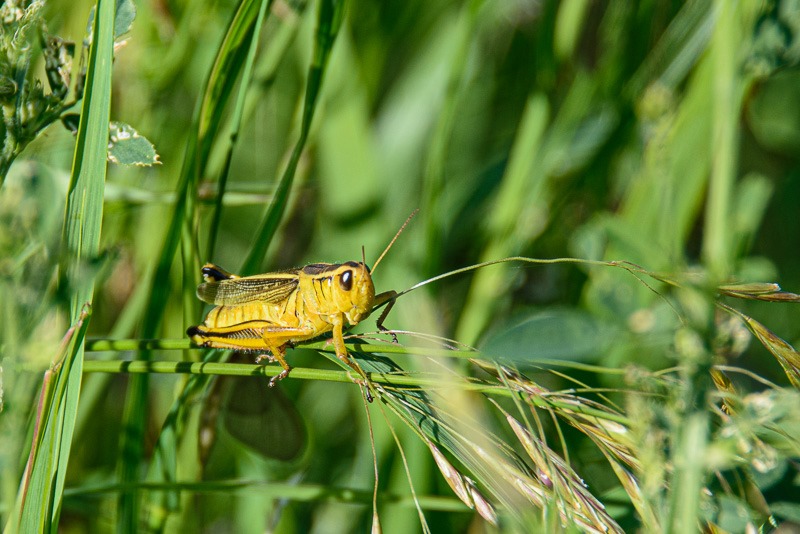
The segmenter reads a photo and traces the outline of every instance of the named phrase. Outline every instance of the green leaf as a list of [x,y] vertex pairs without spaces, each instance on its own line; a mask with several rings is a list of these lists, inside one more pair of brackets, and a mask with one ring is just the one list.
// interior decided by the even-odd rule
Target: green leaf
[[109,147],[108,160],[114,163],[126,165],[149,166],[160,163],[158,155],[152,143],[146,138],[138,133],[134,128],[127,124],[122,122],[112,121],[110,125],[109,138]]
[[619,329],[609,324],[604,323],[590,314],[578,310],[566,309],[552,309],[545,311],[537,311],[518,316],[495,328],[481,347],[481,351],[485,354],[522,364],[534,359],[562,359],[576,361],[593,360],[600,357],[615,341],[619,341]]

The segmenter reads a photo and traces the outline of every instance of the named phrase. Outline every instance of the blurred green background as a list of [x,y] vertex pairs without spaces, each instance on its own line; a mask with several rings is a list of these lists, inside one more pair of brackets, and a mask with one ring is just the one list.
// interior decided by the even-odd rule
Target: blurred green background
[[[800,291],[800,1],[715,1],[354,1],[346,2],[306,144],[279,230],[258,270],[262,272],[317,262],[360,260],[362,246],[371,265],[409,214],[420,209],[375,273],[376,290],[402,290],[433,275],[506,256],[623,260],[677,278],[691,272],[705,289],[724,282],[777,282],[788,291]],[[89,338],[139,338],[149,286],[169,293],[157,337],[178,338],[203,315],[193,296],[201,265],[209,260],[237,273],[248,251],[297,139],[317,23],[317,2],[273,1],[264,26],[230,168],[216,247],[207,253],[217,182],[225,168],[232,104],[210,146],[208,165],[200,170],[196,213],[181,235],[192,259],[177,251],[167,284],[152,279],[173,205],[198,106],[218,48],[239,4],[226,0],[153,0],[137,3],[136,21],[115,54],[111,118],[129,123],[156,146],[162,164],[151,167],[110,166],[106,187],[99,269]],[[552,389],[574,387],[570,380],[542,371],[536,359],[565,360],[622,370],[627,364],[656,371],[682,362],[675,335],[688,324],[700,332],[709,351],[725,344],[727,362],[785,387],[789,383],[779,364],[734,320],[719,315],[653,279],[644,284],[619,268],[508,263],[441,280],[400,298],[386,324],[389,328],[451,338],[516,367]],[[181,494],[183,507],[166,524],[189,531],[363,532],[371,524],[372,457],[359,389],[331,382],[294,380],[290,377],[262,403],[258,378],[237,387],[238,407],[212,386],[180,401],[191,413],[181,431],[193,437],[216,401],[244,418],[230,426],[265,425],[256,431],[291,459],[264,459],[223,430],[203,469],[192,452],[179,462],[178,480],[198,481]],[[0,195],[5,354],[35,372],[45,369],[67,327],[51,285],[75,140],[56,123],[34,141],[14,164]],[[115,530],[120,442],[128,374],[87,374],[74,436],[60,529],[66,532]],[[410,429],[397,428],[417,494],[444,499],[424,513],[433,532],[482,530],[482,521],[455,500],[427,450]],[[29,417],[38,392],[39,373],[20,371],[6,388],[2,518],[8,518],[22,467]],[[146,426],[140,439],[148,462],[168,411],[185,382],[181,376],[153,374],[147,387]],[[403,460],[384,422],[373,412],[382,492],[409,496]],[[738,300],[734,306],[795,346],[800,339],[800,322],[794,305]],[[597,497],[619,486],[587,438],[567,435],[573,465]],[[80,44],[92,1],[48,0],[44,15],[49,31]],[[379,515],[386,533],[422,529],[413,504],[382,504]],[[272,481],[326,492],[276,501],[268,483],[226,487],[222,480]],[[624,379],[613,373],[572,370],[566,373],[595,387],[621,388]],[[311,350],[289,353],[295,367],[338,368]],[[630,505],[608,497],[613,517],[626,528],[640,526]],[[411,353],[395,359],[404,369],[431,372],[439,366]],[[153,360],[198,359],[201,352],[155,351]],[[133,352],[89,352],[86,359],[132,360]],[[764,388],[756,379],[734,376],[742,394]],[[52,312],[31,312],[49,298]],[[375,331],[371,318],[356,331]],[[400,336],[402,345],[415,345],[415,337]],[[341,488],[365,491],[350,497]],[[469,373],[459,361],[451,368]]]

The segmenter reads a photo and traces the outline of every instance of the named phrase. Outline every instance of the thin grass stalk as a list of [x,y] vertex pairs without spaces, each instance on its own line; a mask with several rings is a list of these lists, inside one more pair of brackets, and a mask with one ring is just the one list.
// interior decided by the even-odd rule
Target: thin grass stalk
[[[447,147],[451,137],[460,102],[464,92],[464,81],[469,63],[472,41],[481,20],[479,13],[483,0],[472,0],[460,6],[460,10],[456,18],[457,22],[456,36],[452,54],[446,63],[449,69],[446,82],[446,90],[430,142],[430,146],[425,161],[422,197],[426,250],[441,250],[441,232],[444,224],[439,215],[442,211],[437,208],[438,200],[445,185],[445,164],[448,156]],[[425,269],[427,273],[440,271],[440,262],[430,255]]]
[[734,158],[737,135],[736,127],[739,108],[736,70],[737,66],[736,25],[735,13],[737,9],[734,5],[724,1],[716,1],[713,9],[717,16],[716,26],[710,49],[710,57],[714,64],[714,114],[711,174],[709,184],[709,193],[706,210],[705,237],[703,241],[703,254],[705,263],[716,280],[727,280],[731,267],[732,255],[730,234],[728,230],[732,214],[730,210],[736,167]]

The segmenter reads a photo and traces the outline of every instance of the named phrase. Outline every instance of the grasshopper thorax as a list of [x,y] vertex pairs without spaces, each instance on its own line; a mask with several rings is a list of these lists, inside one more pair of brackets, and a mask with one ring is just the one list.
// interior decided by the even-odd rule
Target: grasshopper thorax
[[[375,291],[369,267],[363,262],[350,261],[342,264],[311,264],[303,268],[302,272],[307,275],[324,289],[324,293],[329,293],[329,298],[317,298],[318,305],[323,314],[332,314],[341,313],[345,315],[349,324],[354,325],[366,318],[371,312],[374,301]],[[332,309],[324,310],[327,306]]]

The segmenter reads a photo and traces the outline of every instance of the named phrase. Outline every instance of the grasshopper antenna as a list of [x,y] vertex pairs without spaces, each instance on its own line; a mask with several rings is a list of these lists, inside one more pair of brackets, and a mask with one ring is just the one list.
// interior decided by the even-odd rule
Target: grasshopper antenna
[[[372,275],[373,274],[378,265],[408,224],[419,211],[419,207],[411,213],[407,219],[400,228],[393,238],[379,257],[376,261],[371,270]],[[362,256],[363,254],[363,247],[362,249]]]

